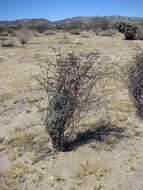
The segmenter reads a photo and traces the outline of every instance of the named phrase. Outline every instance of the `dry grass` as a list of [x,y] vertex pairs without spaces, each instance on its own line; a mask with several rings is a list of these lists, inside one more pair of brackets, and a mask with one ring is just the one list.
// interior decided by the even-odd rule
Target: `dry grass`
[[[24,152],[32,152],[37,153],[41,151],[43,150],[41,149],[46,149],[46,146],[48,149],[49,143],[49,136],[43,132],[38,133],[34,133],[30,132],[27,130],[20,130],[15,132],[10,135],[7,146],[8,149],[13,150],[13,154],[11,154],[9,158],[11,161],[15,160],[17,156],[21,156]],[[15,149],[16,151],[16,152],[14,151]]]
[[24,177],[24,175],[28,173],[29,171],[29,169],[27,165],[23,164],[19,164],[21,163],[18,164],[14,166],[9,170],[5,171],[4,176],[4,180],[6,185],[10,188],[14,185],[16,181]]
[[99,164],[97,162],[93,163],[89,163],[89,161],[88,161],[84,162],[84,163],[80,165],[79,169],[76,171],[75,176],[76,179],[80,180],[88,176],[92,175],[97,179],[99,179],[104,176],[104,174],[108,172],[109,171],[109,167],[108,169],[105,165]]
[[7,100],[11,100],[13,97],[13,95],[8,93],[9,94],[0,95],[0,102],[3,102]]

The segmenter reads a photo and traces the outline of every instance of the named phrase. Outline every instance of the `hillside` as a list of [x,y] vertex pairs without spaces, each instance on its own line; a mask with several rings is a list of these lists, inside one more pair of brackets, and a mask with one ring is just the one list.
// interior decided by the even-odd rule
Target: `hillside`
[[[80,22],[82,24],[90,24],[90,23],[94,17],[78,16],[80,17],[75,17],[62,20],[56,21],[52,21],[45,19],[41,18],[33,19],[25,19],[10,21],[0,21],[0,26],[5,25],[11,26],[14,25],[31,26],[46,25],[44,26],[51,24],[49,25],[64,24],[70,24],[74,22],[75,24],[75,22],[79,23]],[[114,23],[123,21],[128,22],[138,23],[142,21],[143,21],[143,17],[133,17],[117,16],[106,16],[106,17],[110,24],[114,24]]]

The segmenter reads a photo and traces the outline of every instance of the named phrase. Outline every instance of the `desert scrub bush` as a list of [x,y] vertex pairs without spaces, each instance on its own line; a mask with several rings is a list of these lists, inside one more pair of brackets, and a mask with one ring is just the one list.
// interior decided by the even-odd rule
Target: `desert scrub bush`
[[136,55],[134,59],[134,61],[129,70],[129,87],[130,91],[132,94],[134,98],[136,107],[137,107],[138,113],[143,119],[143,51],[142,51]]
[[91,27],[94,31],[94,32],[99,28],[102,30],[107,30],[109,27],[109,23],[106,17],[101,17],[97,16],[99,17],[93,17],[91,23],[90,22]]
[[1,46],[4,47],[13,47],[14,45],[14,41],[10,40],[12,39],[6,38],[1,38]]
[[135,40],[136,39],[137,31],[137,27],[133,25],[128,24],[128,25],[125,26],[124,35],[125,35],[125,39],[128,40]]
[[139,40],[143,40],[143,29],[139,29],[137,33],[137,39]]
[[29,31],[23,30],[17,32],[17,36],[18,36],[21,44],[23,45],[27,44],[30,37],[30,35]]
[[68,143],[69,137],[73,134],[75,129],[78,125],[79,121],[86,115],[90,108],[94,98],[91,94],[93,88],[96,82],[96,78],[97,70],[94,66],[94,63],[96,63],[98,58],[98,54],[90,52],[77,54],[73,52],[70,52],[65,55],[60,53],[55,55],[55,62],[48,61],[50,59],[45,59],[43,64],[40,65],[42,71],[42,75],[34,76],[44,88],[47,93],[48,99],[48,104],[47,109],[45,114],[44,112],[44,118],[47,130],[52,140],[53,146],[56,149],[60,151],[64,151],[68,150]]
[[111,29],[107,29],[109,30],[102,31],[97,35],[101,36],[112,37],[116,34],[116,30]]
[[80,34],[81,37],[84,38],[89,38],[89,35],[87,31],[82,31]]
[[56,32],[53,30],[47,30],[47,32],[46,30],[44,34],[47,35],[56,35]]
[[125,32],[125,28],[127,24],[126,22],[119,22],[121,23],[116,23],[115,26],[116,30],[117,28],[119,32],[124,33]]

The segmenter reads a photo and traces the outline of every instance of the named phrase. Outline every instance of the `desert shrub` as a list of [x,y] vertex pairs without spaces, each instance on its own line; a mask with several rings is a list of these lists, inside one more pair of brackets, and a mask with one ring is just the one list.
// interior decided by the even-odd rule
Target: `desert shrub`
[[97,35],[102,36],[112,37],[116,34],[116,30],[111,29],[107,29],[109,30],[102,31]]
[[56,32],[53,30],[48,30],[43,34],[48,35],[56,35]]
[[58,40],[61,40],[59,41],[60,43],[61,44],[72,44],[72,42],[68,34],[69,33],[62,33],[62,36],[59,38],[58,36]]
[[106,17],[95,17],[93,18],[92,19],[91,23],[91,27],[95,32],[96,30],[96,29],[100,28],[102,30],[107,30],[109,27],[109,23]]
[[77,30],[71,30],[69,31],[71,35],[80,35],[80,31],[81,32],[78,28]]
[[52,140],[53,146],[56,149],[60,151],[64,151],[68,150],[68,144],[69,138],[74,132],[74,131],[78,125],[79,121],[86,115],[89,110],[94,98],[91,94],[93,88],[96,82],[96,77],[97,71],[94,66],[94,63],[97,62],[98,54],[96,53],[86,53],[76,54],[72,52],[65,55],[63,54],[56,54],[55,62],[54,63],[48,60],[50,59],[45,59],[43,64],[39,64],[42,70],[42,76],[40,75],[35,77],[43,87],[47,93],[48,101],[48,105],[46,109],[47,110],[44,114],[44,119],[46,124],[46,128]]
[[128,40],[135,40],[136,39],[137,31],[137,27],[133,25],[128,24],[125,28],[124,35],[125,35],[125,39]]
[[7,32],[3,32],[4,33],[0,33],[2,34],[0,35],[5,37],[9,35]]
[[139,40],[143,40],[143,29],[139,29],[137,33],[137,39]]
[[39,26],[37,26],[37,30],[39,33],[43,33],[49,29],[49,26],[43,25]]
[[118,28],[119,32],[124,33],[125,32],[125,28],[127,24],[128,23],[122,22],[118,24]]
[[83,38],[88,38],[89,36],[88,32],[86,31],[82,31],[81,33],[80,31],[80,36]]
[[135,102],[139,115],[143,118],[143,51],[140,52],[142,53],[137,54],[134,59],[134,61],[130,68],[129,73],[129,87],[130,91],[132,94],[134,98]]
[[12,39],[5,38],[1,38],[1,46],[4,47],[13,47],[14,45],[14,41],[10,40]]
[[100,35],[103,30],[100,28],[96,28],[94,31],[97,36],[101,36]]
[[22,30],[17,32],[17,36],[19,37],[20,42],[22,45],[27,44],[29,39],[30,35],[29,31],[25,30]]

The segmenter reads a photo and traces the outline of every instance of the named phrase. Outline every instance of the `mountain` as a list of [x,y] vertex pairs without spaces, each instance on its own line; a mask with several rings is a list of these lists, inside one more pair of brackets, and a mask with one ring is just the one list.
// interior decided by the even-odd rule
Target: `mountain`
[[[113,24],[117,22],[123,22],[121,21],[125,22],[128,22],[137,23],[141,21],[143,21],[143,17],[134,17],[118,16],[105,16],[105,18],[110,22],[108,23]],[[81,16],[79,17],[75,17],[71,18],[58,21],[55,22],[56,24],[61,23],[69,24],[73,22],[80,22],[84,24],[89,24],[92,20],[92,19],[96,17],[89,17]]]
[[26,26],[32,26],[47,25],[52,24],[52,22],[46,19],[40,18],[36,19],[23,19],[11,21],[0,21],[0,25],[6,25],[10,26],[17,25],[21,25],[25,27]]
[[[89,24],[89,23],[93,20],[91,19],[95,17],[79,16],[80,17],[75,17],[66,19],[53,22],[49,20],[41,18],[31,19],[25,19],[10,21],[0,21],[0,26],[6,25],[9,26],[17,25],[21,25],[25,27],[26,26],[33,26],[46,25],[44,26],[53,25],[66,24],[79,23],[85,25]],[[123,21],[125,22],[129,22],[136,23],[143,22],[143,17],[133,17],[117,16],[106,16],[106,17],[110,24],[114,24],[114,23]]]

